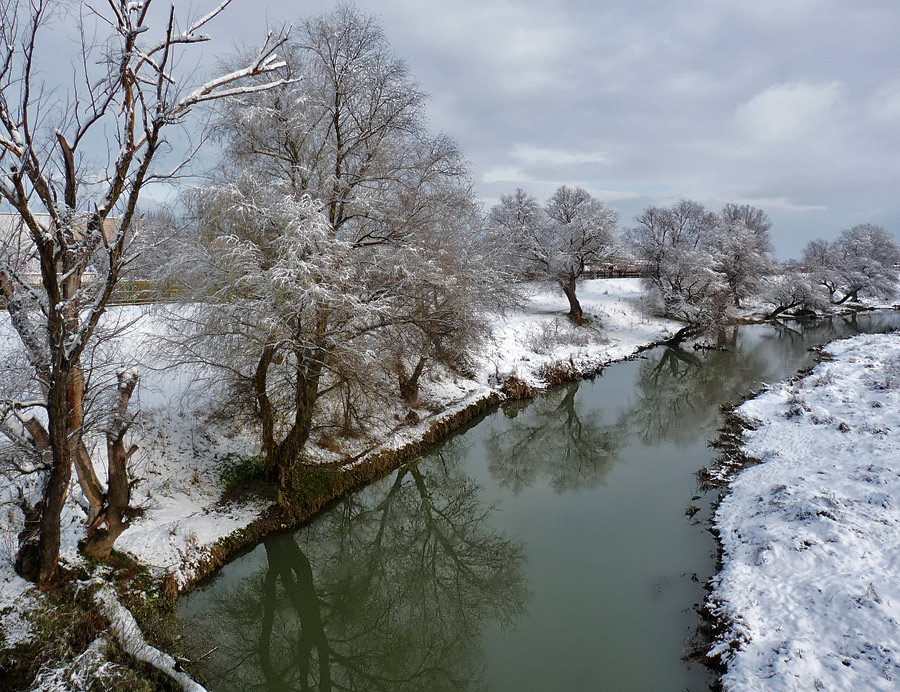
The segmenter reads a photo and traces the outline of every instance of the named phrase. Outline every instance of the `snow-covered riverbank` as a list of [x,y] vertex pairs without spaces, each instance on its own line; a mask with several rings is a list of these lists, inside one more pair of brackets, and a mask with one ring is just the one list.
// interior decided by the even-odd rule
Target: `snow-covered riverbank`
[[742,405],[736,412],[754,428],[745,432],[743,452],[763,462],[738,474],[717,511],[716,523],[723,549],[723,569],[716,579],[711,601],[717,617],[727,626],[713,650],[727,662],[724,689],[742,692],[792,690],[896,690],[900,679],[900,500],[900,335],[861,335],[830,344],[825,350],[832,358],[796,382],[779,385]]
[[[196,388],[189,390],[190,376],[177,370],[153,371],[145,368],[134,400],[141,413],[135,471],[141,482],[134,487],[133,503],[145,510],[115,545],[161,575],[168,572],[179,586],[192,582],[215,542],[253,523],[266,508],[259,502],[221,505],[221,459],[229,454],[250,455],[258,452],[254,435],[204,420],[210,404]],[[494,340],[478,358],[475,378],[469,379],[438,370],[422,385],[417,425],[398,423],[377,431],[375,442],[364,442],[367,456],[423,439],[431,426],[480,401],[495,395],[501,383],[512,375],[532,387],[541,388],[547,367],[559,362],[575,373],[593,372],[608,362],[622,359],[676,331],[676,323],[645,317],[638,279],[600,280],[585,281],[578,291],[587,319],[585,325],[574,329],[564,315],[568,305],[562,292],[549,287],[534,292],[524,310],[497,318]],[[22,526],[22,515],[14,505],[15,489],[10,483],[0,488],[0,548],[0,627],[9,646],[28,634],[28,625],[21,617],[24,603],[37,604],[29,585],[15,575],[12,567],[17,535]],[[80,490],[73,479],[69,505],[63,518],[62,559],[73,565],[80,562],[76,543],[83,533],[84,515],[77,501]],[[123,317],[137,318],[124,345],[140,370],[146,339],[160,328],[156,317],[136,308],[122,308]]]

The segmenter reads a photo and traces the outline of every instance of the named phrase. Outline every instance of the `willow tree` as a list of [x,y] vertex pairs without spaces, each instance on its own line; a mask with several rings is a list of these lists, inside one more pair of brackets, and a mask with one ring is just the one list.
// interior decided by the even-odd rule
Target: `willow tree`
[[[147,184],[167,176],[173,164],[165,134],[200,103],[276,86],[267,76],[282,65],[273,52],[283,39],[271,37],[241,66],[201,84],[191,84],[178,71],[178,49],[209,39],[199,31],[225,8],[229,0],[179,30],[173,8],[157,17],[149,0],[141,3],[111,0],[103,9],[81,6],[79,55],[58,92],[44,82],[44,75],[56,70],[58,61],[38,48],[59,31],[59,4],[48,0],[4,1],[0,57],[0,198],[16,212],[15,246],[27,261],[13,262],[6,252],[0,265],[0,285],[10,319],[34,375],[32,400],[5,400],[2,412],[4,433],[50,459],[40,501],[26,513],[28,519],[16,567],[26,577],[45,584],[55,576],[61,540],[60,521],[74,462],[83,494],[90,505],[85,552],[106,556],[128,521],[129,482],[126,464],[134,449],[124,442],[130,423],[127,408],[136,383],[136,373],[122,371],[105,423],[108,485],[100,484],[84,440],[85,398],[89,380],[82,357],[96,336],[116,285],[131,260],[131,242],[136,231],[138,201]],[[34,285],[24,273],[29,264],[38,266],[40,285]],[[88,281],[88,266],[100,270]],[[44,415],[32,416],[33,409],[43,409]]]
[[603,265],[614,261],[623,255],[616,238],[617,214],[580,187],[571,188],[564,185],[555,191],[542,210],[535,200],[519,189],[512,195],[501,197],[500,203],[491,210],[490,221],[491,227],[499,242],[508,244],[513,261],[530,273],[556,282],[566,297],[569,305],[569,317],[576,321],[582,319],[583,309],[577,297],[577,282],[589,268]]
[[[223,104],[216,128],[225,156],[213,183],[190,194],[202,251],[184,253],[208,258],[191,269],[200,310],[182,325],[182,357],[228,374],[229,393],[256,415],[267,478],[278,486],[281,503],[289,504],[290,487],[308,439],[316,431],[329,434],[363,428],[364,398],[384,397],[400,388],[411,400],[425,360],[471,344],[488,329],[481,314],[490,268],[477,257],[478,230],[467,170],[457,147],[446,137],[429,134],[423,112],[424,97],[401,60],[394,55],[377,21],[351,7],[341,6],[333,12],[305,20],[285,47],[286,76],[303,78]],[[392,372],[392,383],[379,376]]]

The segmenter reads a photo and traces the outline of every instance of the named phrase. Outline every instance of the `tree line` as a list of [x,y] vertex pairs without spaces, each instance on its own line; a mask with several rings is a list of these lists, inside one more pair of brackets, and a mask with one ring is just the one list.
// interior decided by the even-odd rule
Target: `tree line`
[[[449,137],[428,130],[424,94],[391,48],[377,20],[348,5],[301,22],[289,34],[271,33],[258,50],[228,57],[220,75],[200,85],[179,74],[176,53],[208,38],[199,31],[228,4],[178,30],[174,10],[158,17],[148,3],[110,2],[105,16],[81,14],[85,42],[67,109],[42,118],[49,97],[39,84],[37,40],[59,20],[54,3],[5,1],[0,64],[0,195],[20,218],[15,254],[7,242],[0,263],[0,287],[18,344],[6,357],[0,400],[5,472],[19,486],[37,488],[17,500],[26,520],[16,564],[20,574],[45,585],[56,579],[60,544],[60,520],[74,467],[87,518],[81,550],[105,558],[131,519],[131,401],[140,373],[122,368],[106,346],[115,335],[103,319],[117,283],[131,275],[178,281],[185,302],[172,311],[162,357],[207,376],[221,406],[256,430],[266,478],[284,507],[307,466],[307,443],[355,435],[379,423],[380,409],[415,404],[423,375],[430,366],[473,376],[473,356],[491,336],[491,320],[523,303],[522,283],[536,278],[558,284],[576,324],[585,317],[577,295],[578,282],[592,265],[639,262],[656,311],[684,323],[679,339],[720,326],[750,299],[770,305],[770,315],[890,294],[896,286],[898,251],[889,234],[878,226],[855,226],[832,243],[812,242],[799,266],[782,266],[772,259],[768,217],[761,208],[729,204],[716,214],[691,201],[647,209],[620,235],[616,213],[580,187],[561,186],[544,205],[518,189],[484,214],[461,152]],[[185,190],[179,215],[139,213],[138,201],[148,183],[178,175],[165,135],[203,102],[212,109],[207,134],[223,152],[204,184]],[[106,474],[97,475],[88,445],[98,435],[106,442]],[[40,266],[41,286],[23,280],[22,252]],[[93,148],[101,136],[118,146],[104,167]]]
[[569,301],[569,316],[580,321],[583,312],[576,294],[576,283],[589,267],[618,262],[638,262],[646,291],[657,314],[685,324],[672,339],[678,341],[717,329],[738,315],[735,311],[750,300],[767,308],[766,317],[771,319],[790,311],[815,312],[864,297],[886,300],[896,297],[900,272],[900,249],[889,231],[874,224],[861,224],[842,232],[835,241],[813,240],[805,248],[802,261],[782,263],[773,258],[770,236],[771,220],[763,209],[747,204],[728,203],[716,214],[695,201],[682,200],[669,207],[648,206],[620,236],[616,234],[617,215],[580,187],[561,186],[543,207],[521,188],[506,196],[490,211],[487,231],[496,244],[508,247],[511,265],[518,271],[556,282]]

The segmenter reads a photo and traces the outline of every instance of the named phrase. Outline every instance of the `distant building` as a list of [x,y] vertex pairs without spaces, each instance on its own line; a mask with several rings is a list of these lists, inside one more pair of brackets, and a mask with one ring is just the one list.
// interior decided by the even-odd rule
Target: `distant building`
[[[41,284],[40,265],[36,247],[29,231],[24,225],[21,215],[14,213],[0,213],[0,268],[10,268],[23,282],[35,285]],[[106,220],[103,227],[104,234],[108,240],[113,237],[118,226],[118,219],[111,218]],[[35,214],[36,221],[46,228],[52,229],[53,223],[49,214]],[[85,271],[83,277],[84,281],[92,281],[96,276],[96,272],[89,266]]]

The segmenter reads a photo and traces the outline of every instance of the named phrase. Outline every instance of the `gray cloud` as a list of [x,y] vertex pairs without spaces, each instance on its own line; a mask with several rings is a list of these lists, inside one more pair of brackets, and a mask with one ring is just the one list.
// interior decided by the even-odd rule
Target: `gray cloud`
[[[424,89],[432,95],[428,112],[433,127],[453,135],[469,158],[478,189],[488,204],[518,185],[543,198],[561,183],[581,183],[618,210],[625,226],[644,205],[690,196],[715,208],[726,201],[751,202],[765,207],[775,221],[774,241],[780,256],[796,255],[810,237],[835,235],[842,228],[867,220],[900,230],[900,202],[895,188],[900,175],[900,45],[896,40],[900,8],[893,0],[846,2],[835,0],[675,0],[524,0],[455,0],[432,4],[414,0],[357,0],[361,9],[379,15],[388,37]],[[238,0],[209,29],[216,40],[204,49],[207,65],[236,44],[253,45],[264,35],[266,23],[280,24],[329,7],[333,4]]]

